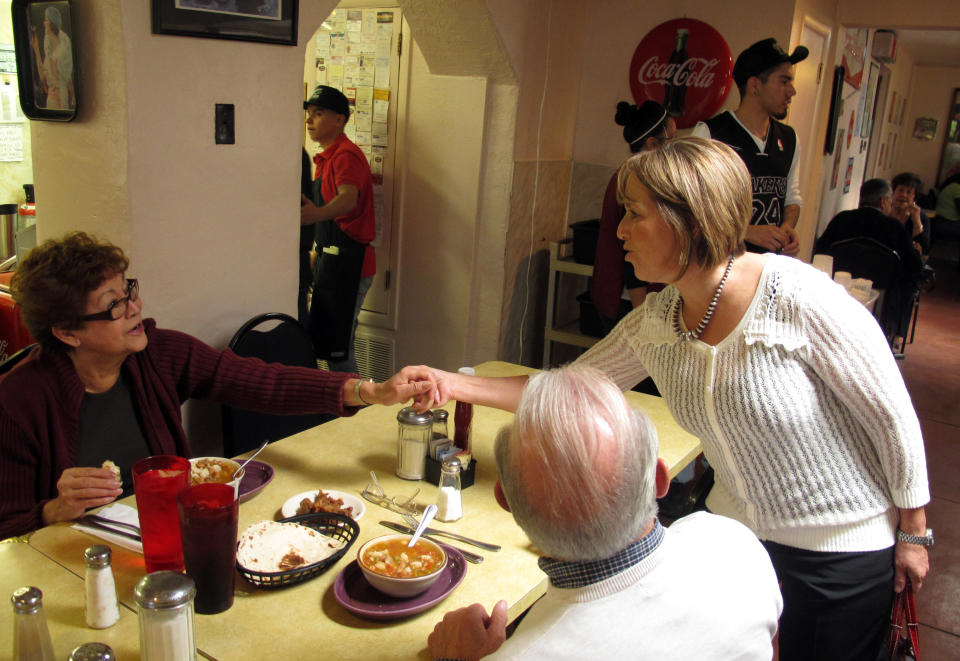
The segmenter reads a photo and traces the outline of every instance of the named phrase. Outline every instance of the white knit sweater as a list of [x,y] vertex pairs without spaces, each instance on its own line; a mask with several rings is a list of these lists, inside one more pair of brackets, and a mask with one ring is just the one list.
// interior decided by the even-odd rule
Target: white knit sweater
[[679,424],[702,441],[705,455],[716,472],[716,483],[707,503],[711,511],[738,519],[763,539],[813,551],[869,551],[892,546],[898,517],[896,508],[922,507],[929,499],[923,443],[919,423],[898,368],[877,323],[865,308],[825,275],[794,258],[769,255],[756,294],[738,326],[715,347],[699,341],[680,342],[671,326],[679,291],[671,285],[629,314],[610,334],[577,361],[602,369],[626,390],[650,374]]

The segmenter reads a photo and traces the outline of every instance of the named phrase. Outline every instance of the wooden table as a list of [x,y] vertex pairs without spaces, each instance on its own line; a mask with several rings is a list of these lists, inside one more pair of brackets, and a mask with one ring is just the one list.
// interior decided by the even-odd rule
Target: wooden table
[[[493,497],[496,472],[492,443],[499,428],[512,420],[512,413],[477,406],[474,417],[473,454],[478,463],[475,485],[463,491],[464,517],[458,522],[436,526],[502,545],[501,552],[479,551],[486,560],[480,565],[469,564],[465,580],[445,601],[420,615],[401,620],[382,622],[360,619],[343,608],[334,598],[332,587],[335,578],[355,556],[355,550],[368,539],[389,532],[376,522],[400,517],[368,501],[355,547],[329,571],[306,583],[273,591],[257,590],[238,577],[233,608],[219,615],[196,615],[197,645],[208,657],[233,660],[263,653],[275,658],[302,658],[309,649],[342,660],[358,659],[429,658],[425,647],[427,636],[445,611],[478,602],[489,608],[501,598],[507,600],[512,621],[545,592],[546,578],[536,565],[537,554],[510,514],[499,507]],[[275,479],[260,493],[240,506],[240,529],[260,520],[279,518],[279,507],[292,495],[317,488],[334,489],[359,495],[374,470],[387,495],[406,496],[421,488],[417,501],[421,506],[436,501],[438,490],[433,484],[403,480],[395,476],[396,459],[397,413],[401,407],[373,406],[269,445],[258,458],[274,467]],[[647,412],[656,424],[660,438],[660,451],[674,476],[701,451],[699,442],[676,425],[661,398],[630,392],[627,399]],[[39,530],[30,537],[30,545],[78,576],[84,576],[83,551],[95,539],[62,523]],[[142,555],[114,547],[114,568],[121,602],[133,610],[133,588],[144,574]],[[504,376],[536,371],[502,362],[488,362],[477,367],[478,375]],[[135,506],[132,496],[125,503]]]

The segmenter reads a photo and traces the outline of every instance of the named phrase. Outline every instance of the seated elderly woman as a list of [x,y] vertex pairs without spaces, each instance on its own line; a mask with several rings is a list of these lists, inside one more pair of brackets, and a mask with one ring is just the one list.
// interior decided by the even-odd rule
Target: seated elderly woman
[[[40,245],[25,258],[11,281],[12,293],[28,329],[41,346],[0,379],[0,538],[24,533],[44,525],[78,518],[87,509],[111,502],[123,493],[133,463],[142,457],[159,454],[192,455],[182,424],[181,405],[188,398],[208,399],[251,410],[292,415],[316,413],[351,414],[360,406],[373,403],[390,404],[401,403],[428,386],[426,369],[407,368],[381,385],[359,379],[357,375],[264,363],[257,358],[241,358],[229,350],[221,352],[184,333],[158,328],[153,319],[143,319],[137,280],[127,278],[128,261],[121,249],[78,232]],[[106,459],[117,463],[124,478],[120,482],[110,470],[99,467]]]
[[[688,137],[631,157],[620,171],[618,190],[627,210],[617,230],[638,278],[670,284],[627,315],[613,331],[576,361],[602,370],[625,390],[651,375],[678,423],[701,440],[707,458],[716,471],[716,483],[706,503],[711,511],[734,518],[753,530],[767,548],[783,588],[784,608],[779,634],[780,660],[875,659],[895,591],[902,590],[908,577],[918,590],[929,568],[924,506],[929,496],[921,430],[899,369],[874,318],[840,287],[808,265],[783,255],[744,253],[744,239],[751,208],[751,183],[743,162],[726,144]],[[487,379],[438,372],[434,401],[456,399],[515,410],[527,378]]]

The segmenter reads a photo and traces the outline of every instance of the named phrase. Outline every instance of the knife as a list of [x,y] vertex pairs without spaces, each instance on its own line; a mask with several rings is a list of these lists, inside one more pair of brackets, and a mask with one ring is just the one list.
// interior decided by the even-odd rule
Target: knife
[[142,537],[139,535],[114,528],[109,525],[104,524],[87,517],[78,521],[79,525],[101,530],[142,543]]
[[[414,529],[401,524],[389,521],[380,521],[381,525],[397,532],[408,534],[413,534]],[[466,560],[475,564],[479,564],[484,561],[482,556],[452,545],[449,545],[461,553]],[[424,533],[423,537],[435,537],[429,533]]]

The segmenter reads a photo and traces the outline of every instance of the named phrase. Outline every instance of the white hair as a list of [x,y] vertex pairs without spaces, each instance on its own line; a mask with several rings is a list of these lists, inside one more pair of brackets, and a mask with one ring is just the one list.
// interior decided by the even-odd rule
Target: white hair
[[640,537],[656,515],[656,489],[657,435],[647,416],[630,408],[617,386],[604,373],[589,367],[573,365],[537,374],[530,379],[521,396],[514,422],[499,431],[495,447],[501,486],[516,521],[532,541],[545,555],[569,561],[588,561],[610,557]]

